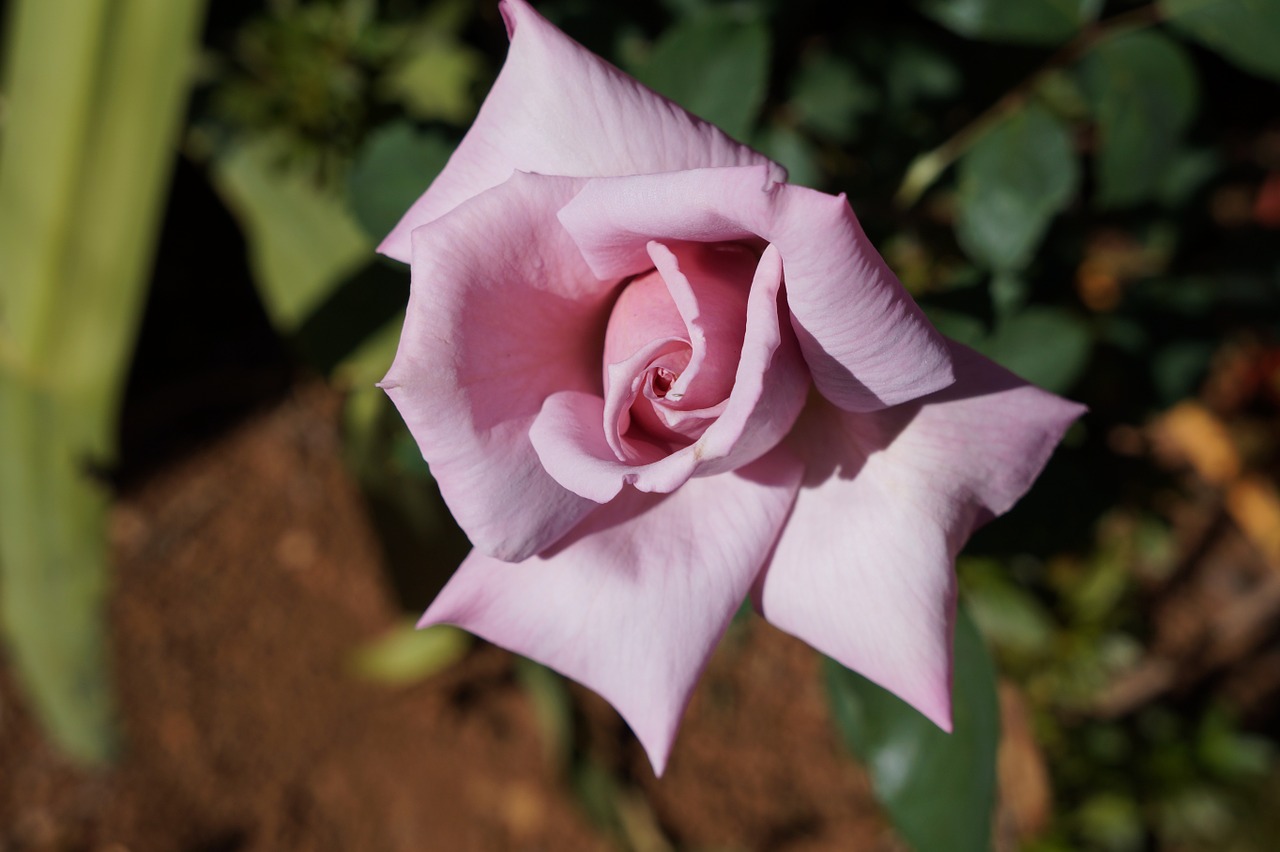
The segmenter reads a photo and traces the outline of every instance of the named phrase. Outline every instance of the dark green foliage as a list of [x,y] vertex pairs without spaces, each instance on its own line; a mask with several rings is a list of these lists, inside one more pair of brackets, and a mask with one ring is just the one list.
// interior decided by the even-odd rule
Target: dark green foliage
[[846,743],[870,770],[876,794],[901,832],[917,852],[986,852],[990,847],[991,812],[995,801],[996,768],[995,751],[999,736],[999,715],[994,668],[979,633],[963,610],[956,619],[952,733],[947,734],[895,696],[855,673],[827,660],[826,668],[827,684],[835,722]]

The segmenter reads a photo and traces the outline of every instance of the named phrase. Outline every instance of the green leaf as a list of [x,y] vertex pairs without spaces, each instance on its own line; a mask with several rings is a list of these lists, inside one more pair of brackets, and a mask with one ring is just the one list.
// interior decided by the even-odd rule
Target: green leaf
[[903,40],[893,44],[884,58],[884,74],[885,96],[890,111],[906,111],[925,100],[940,100],[953,97],[963,83],[963,76],[950,57],[928,45],[908,40]]
[[278,328],[288,333],[295,331],[344,279],[371,260],[372,243],[347,210],[341,197],[318,183],[312,171],[282,161],[279,148],[272,139],[263,137],[239,144],[214,163],[214,184],[239,220],[249,248],[251,266],[267,311]]
[[186,98],[204,4],[198,0],[25,0],[11,5],[6,56],[4,148],[0,151],[0,360],[0,626],[20,682],[50,737],[75,760],[101,763],[115,748],[110,675],[106,665],[104,600],[109,578],[104,534],[109,493],[90,471],[113,463],[116,450],[116,424]]
[[557,774],[570,765],[573,748],[573,711],[572,700],[563,677],[554,671],[531,660],[518,656],[515,661],[515,669],[517,678],[533,705],[535,716],[549,762]]
[[993,333],[973,346],[982,353],[1031,383],[1057,393],[1064,393],[1072,387],[1087,363],[1092,344],[1092,338],[1088,327],[1082,319],[1066,311],[1048,307],[1033,307],[998,323]]
[[961,245],[974,261],[996,271],[1015,271],[1027,266],[1053,218],[1073,197],[1079,181],[1079,167],[1074,153],[1070,131],[1058,118],[1033,101],[985,133],[959,162],[956,234]]
[[714,10],[680,22],[665,32],[654,46],[646,62],[635,72],[640,81],[738,139],[748,138],[766,96],[771,49],[770,32],[760,20],[742,20],[728,11]]
[[989,291],[995,316],[999,319],[1007,318],[1021,309],[1024,305],[1029,295],[1029,285],[1022,277],[1015,273],[999,272],[993,276],[989,284]]
[[1143,847],[1143,821],[1137,805],[1132,799],[1116,793],[1105,792],[1092,795],[1080,808],[1076,816],[1080,832],[1089,843],[1089,847],[1107,852],[1135,852]]
[[1160,203],[1169,208],[1181,207],[1190,201],[1193,195],[1201,189],[1207,181],[1222,169],[1223,163],[1217,151],[1210,149],[1182,149],[1175,154],[1156,191],[1156,197]]
[[474,91],[486,68],[484,55],[451,37],[429,30],[407,52],[407,58],[400,64],[392,68],[380,82],[379,92],[385,98],[401,102],[409,114],[421,120],[441,120],[461,125],[471,118],[476,108]]
[[349,666],[354,673],[365,679],[396,685],[415,683],[446,669],[462,658],[473,643],[471,636],[464,631],[445,625],[439,625],[419,630],[410,622],[394,628],[382,636],[356,649],[349,660]]
[[1096,19],[1103,0],[923,0],[921,7],[924,13],[956,33],[970,38],[991,41],[1036,44],[1054,44],[1067,40],[1086,23]]
[[925,304],[924,308],[930,321],[940,332],[958,342],[976,349],[986,337],[988,331],[981,319],[964,312]]
[[1174,342],[1148,355],[1151,372],[1159,400],[1169,407],[1183,399],[1193,395],[1198,384],[1208,372],[1210,363],[1216,348],[1215,344],[1205,341],[1188,340]]
[[793,81],[790,103],[800,123],[817,134],[838,142],[847,142],[855,138],[860,117],[876,108],[879,99],[877,91],[866,83],[851,64],[827,53],[808,54]]
[[899,832],[917,852],[987,852],[991,847],[990,831],[996,784],[996,751],[999,739],[999,710],[994,667],[975,627],[962,610],[957,613],[954,653],[953,733],[948,735],[900,699],[870,681],[830,660],[826,661],[828,695],[836,725],[848,745],[870,771],[874,790]]
[[73,433],[80,410],[59,401],[53,394],[29,388],[0,372],[0,625],[29,702],[54,741],[74,759],[97,764],[112,758],[117,745],[105,637],[107,629],[104,608],[108,571],[105,537],[108,496],[105,489],[84,472],[84,446]]
[[1197,109],[1198,87],[1194,66],[1183,48],[1169,38],[1154,32],[1143,31],[1126,34],[1098,45],[1084,60],[1081,71],[1096,113],[1099,135],[1097,158],[1097,203],[1103,207],[1123,206],[1145,201],[1158,191],[1178,153],[1182,136]]
[[1049,613],[1035,597],[1012,580],[1007,566],[998,560],[962,557],[956,567],[961,579],[964,599],[975,623],[982,634],[995,650],[1026,660],[1035,660],[1050,650],[1055,627]]
[[1276,747],[1273,741],[1261,736],[1246,734],[1239,730],[1230,712],[1221,706],[1212,706],[1201,721],[1195,743],[1197,755],[1201,764],[1218,777],[1228,781],[1244,780],[1250,777],[1263,778],[1269,773],[1276,753]]
[[753,147],[787,169],[789,183],[816,188],[820,188],[825,177],[818,160],[818,153],[813,144],[803,134],[787,126],[774,124],[768,126],[755,136],[752,142]]
[[392,229],[424,189],[441,171],[452,153],[454,145],[438,133],[416,131],[408,122],[396,121],[370,134],[359,151],[348,176],[347,195],[351,211],[369,236],[379,240]]
[[1161,11],[1172,27],[1219,53],[1248,72],[1280,80],[1280,6],[1275,0],[1160,0]]

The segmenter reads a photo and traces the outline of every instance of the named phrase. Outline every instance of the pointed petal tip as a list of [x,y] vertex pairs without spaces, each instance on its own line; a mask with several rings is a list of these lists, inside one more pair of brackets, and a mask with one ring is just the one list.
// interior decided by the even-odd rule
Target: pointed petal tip
[[[665,772],[673,747],[679,723],[684,713],[684,705],[672,720],[632,718],[619,711],[644,750],[654,772],[655,777],[660,778]],[[649,724],[639,724],[645,722]]]
[[512,5],[511,0],[500,0],[498,6],[499,12],[503,20],[507,35],[509,40],[513,37],[516,29],[515,11],[511,7]]
[[398,224],[377,246],[374,252],[402,263],[409,264],[411,260],[411,250],[408,244],[408,240],[403,236],[401,226]]
[[667,760],[670,749],[660,754],[645,749],[651,765],[655,778],[661,778],[665,772]]
[[952,734],[954,729],[954,722],[949,694],[945,705],[940,707],[934,708],[933,712],[925,712],[926,717],[945,733]]
[[539,14],[524,0],[500,0],[498,6],[499,12],[504,22],[509,42],[514,38],[521,15],[530,14]]
[[891,686],[878,678],[870,678],[876,683],[896,695],[945,733],[952,734],[954,725],[951,677],[947,676],[945,682],[928,684],[919,682],[913,684],[897,683]]

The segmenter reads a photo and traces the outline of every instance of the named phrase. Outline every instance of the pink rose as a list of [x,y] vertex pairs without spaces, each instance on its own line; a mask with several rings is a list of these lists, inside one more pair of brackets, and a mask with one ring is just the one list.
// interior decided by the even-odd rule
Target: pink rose
[[505,65],[472,128],[442,173],[380,247],[384,253],[412,264],[412,295],[397,357],[383,384],[416,438],[447,502],[476,547],[423,617],[422,624],[454,623],[596,689],[624,715],[660,773],[695,681],[735,611],[747,594],[767,620],[901,696],[942,727],[950,728],[950,647],[955,599],[953,559],[975,526],[1007,510],[1026,491],[1081,407],[1035,388],[936,332],[872,247],[845,199],[786,184],[784,170],[650,91],[566,37],[521,0],[502,0],[512,47]]

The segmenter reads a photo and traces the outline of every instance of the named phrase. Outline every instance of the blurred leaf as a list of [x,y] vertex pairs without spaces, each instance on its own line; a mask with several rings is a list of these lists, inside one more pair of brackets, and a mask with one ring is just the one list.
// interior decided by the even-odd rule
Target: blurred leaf
[[[1162,831],[1168,837],[1177,838],[1187,844],[1187,848],[1202,849],[1228,849],[1240,852],[1259,852],[1266,848],[1252,843],[1241,845],[1229,844],[1227,835],[1233,828],[1238,829],[1241,815],[1225,792],[1205,785],[1196,785],[1188,788],[1183,788],[1161,801],[1159,817]],[[1274,836],[1254,834],[1255,837]]]
[[1092,341],[1088,326],[1083,320],[1064,310],[1046,307],[1033,307],[998,323],[992,335],[974,344],[978,350],[1029,382],[1056,393],[1065,393],[1071,388],[1087,363]]
[[270,138],[258,138],[237,145],[214,162],[214,184],[239,220],[248,244],[251,264],[263,303],[276,326],[286,333],[294,332],[343,280],[370,260],[373,247],[338,195],[318,184],[313,173],[281,161],[276,144]]
[[991,844],[990,832],[996,780],[996,749],[999,739],[999,716],[994,667],[977,631],[963,609],[957,613],[954,654],[953,717],[954,733],[947,735],[905,702],[859,675],[828,659],[825,664],[829,700],[835,722],[846,742],[871,773],[875,793],[901,834],[917,852],[987,852]]
[[752,141],[753,147],[787,169],[789,183],[816,188],[820,188],[824,180],[824,173],[817,160],[818,153],[813,144],[799,132],[789,127],[774,124],[763,129]]
[[1275,743],[1261,737],[1241,733],[1228,712],[1220,706],[1215,706],[1202,718],[1196,739],[1196,749],[1200,762],[1211,772],[1226,780],[1234,781],[1249,777],[1264,777],[1269,770],[1276,753]]
[[968,595],[966,600],[983,635],[1000,650],[1025,657],[1039,657],[1050,648],[1054,628],[1045,609],[1031,596],[1011,584],[986,586]]
[[1193,394],[1198,384],[1207,373],[1215,347],[1208,342],[1191,340],[1175,342],[1158,350],[1151,359],[1152,376],[1160,399],[1167,407]]
[[1052,642],[1054,625],[1048,611],[1033,596],[1013,582],[1005,565],[995,560],[966,557],[961,559],[958,569],[962,582],[965,604],[980,632],[998,650],[1033,659],[1049,650]]
[[352,671],[362,678],[394,685],[415,683],[446,669],[461,659],[473,643],[472,637],[464,631],[447,625],[439,625],[419,630],[407,621],[374,640],[355,649],[349,663]]
[[1113,793],[1100,793],[1087,800],[1077,816],[1081,832],[1090,842],[1090,848],[1114,852],[1135,852],[1143,847],[1144,831],[1140,814],[1133,800]]
[[86,455],[83,442],[71,433],[81,410],[0,372],[0,581],[1,626],[18,675],[34,711],[55,743],[78,762],[101,763],[113,756],[116,745],[110,678],[105,651],[106,626],[103,605],[109,576],[105,540],[108,493],[83,469]]
[[568,767],[571,761],[573,744],[573,713],[571,699],[564,679],[556,672],[524,657],[517,657],[515,663],[517,678],[530,698],[551,766],[558,773]]
[[374,386],[386,375],[398,348],[401,331],[404,324],[404,316],[402,312],[373,334],[369,336],[335,368],[333,378],[338,387],[351,392],[359,392],[366,389],[376,390],[380,395],[384,392]]
[[1178,459],[1190,465],[1203,480],[1218,487],[1226,487],[1241,475],[1244,463],[1229,425],[1220,415],[1198,401],[1191,399],[1184,399],[1153,421],[1150,427],[1153,437],[1169,457]]
[[1226,497],[1226,504],[1229,516],[1268,563],[1272,565],[1280,564],[1280,491],[1274,482],[1259,474],[1248,474],[1230,485]]
[[1158,0],[1164,16],[1174,28],[1218,52],[1248,72],[1280,80],[1280,11],[1280,5],[1273,0]]
[[371,133],[358,152],[348,176],[347,195],[351,210],[368,235],[379,240],[391,230],[412,204],[443,168],[453,151],[454,145],[437,132],[417,132],[408,122],[396,121]]
[[[1083,572],[1067,592],[1067,600],[1073,616],[1079,621],[1094,624],[1100,624],[1110,617],[1123,600],[1134,580],[1132,569],[1132,553],[1127,547],[1129,541],[1104,543],[1102,547],[1092,555]],[[1113,651],[1120,650],[1120,655],[1126,657],[1130,654],[1128,646],[1117,644],[1108,650],[1102,642],[1095,642],[1094,650],[1101,659],[1107,650]],[[1117,661],[1123,663],[1128,659]]]
[[1219,153],[1213,150],[1182,149],[1175,154],[1159,183],[1156,193],[1157,198],[1165,207],[1174,208],[1185,205],[1200,188],[1223,167]]
[[413,41],[405,53],[407,58],[390,69],[379,83],[379,90],[382,97],[401,102],[410,115],[421,120],[441,120],[461,125],[471,118],[476,108],[475,90],[487,67],[484,56],[473,48],[459,41],[452,35],[430,26],[424,26],[420,37]]
[[827,53],[807,54],[793,80],[790,103],[802,125],[816,133],[837,142],[848,142],[855,138],[860,117],[875,109],[879,100],[877,91],[866,83],[850,63]]
[[1103,0],[922,0],[921,7],[923,12],[948,28],[966,37],[991,41],[1036,44],[1052,44],[1064,41],[1078,31],[1084,24],[1096,19]]
[[294,348],[309,364],[325,374],[330,374],[367,341],[369,337],[378,333],[394,318],[403,314],[409,291],[409,280],[400,264],[387,261],[369,263],[334,287],[293,332]]
[[993,270],[1017,270],[1027,266],[1053,217],[1072,199],[1080,177],[1069,128],[1034,101],[988,130],[965,155],[959,163],[956,235],[969,257]]
[[737,139],[749,137],[766,95],[771,49],[770,30],[759,20],[743,21],[729,10],[715,9],[680,22],[666,31],[656,43],[644,65],[634,70],[639,80]]
[[1061,68],[1054,68],[1043,75],[1035,88],[1035,96],[1053,113],[1069,121],[1082,121],[1091,117],[1091,109],[1086,94],[1074,75]]
[[889,109],[894,111],[909,109],[922,100],[936,100],[951,97],[959,90],[963,77],[951,58],[929,46],[912,41],[905,40],[893,44],[884,58],[884,73],[886,93]]
[[994,311],[997,318],[1009,317],[1021,309],[1025,303],[1029,294],[1029,287],[1026,281],[1021,276],[1008,272],[999,272],[992,276],[989,286]]
[[575,766],[571,778],[571,786],[576,798],[592,824],[618,838],[625,837],[619,802],[623,795],[618,778],[597,760],[589,757]]
[[963,312],[926,305],[925,307],[928,318],[943,334],[963,344],[977,348],[987,336],[987,328],[980,319]]
[[1098,318],[1095,325],[1099,341],[1112,345],[1134,356],[1145,357],[1144,349],[1149,345],[1150,334],[1143,324],[1132,319],[1114,314],[1110,314]]
[[390,401],[376,383],[386,375],[397,349],[404,318],[402,313],[369,337],[334,369],[333,378],[334,385],[345,392],[343,419],[344,450],[349,465],[365,486],[385,477],[384,417],[389,413]]
[[111,756],[115,743],[110,677],[106,657],[104,598],[108,581],[105,533],[108,493],[92,471],[114,463],[118,414],[142,307],[177,134],[183,115],[203,7],[199,0],[23,0],[10,6],[4,87],[4,146],[0,153],[0,355],[0,627],[21,685],[52,740],[78,762],[102,762]]
[[1097,203],[1104,207],[1126,206],[1146,200],[1161,186],[1180,147],[1181,137],[1196,111],[1198,88],[1194,67],[1184,50],[1174,41],[1155,32],[1139,31],[1102,42],[1089,53],[1082,65],[1082,74],[1096,110],[1099,134],[1097,158]]

